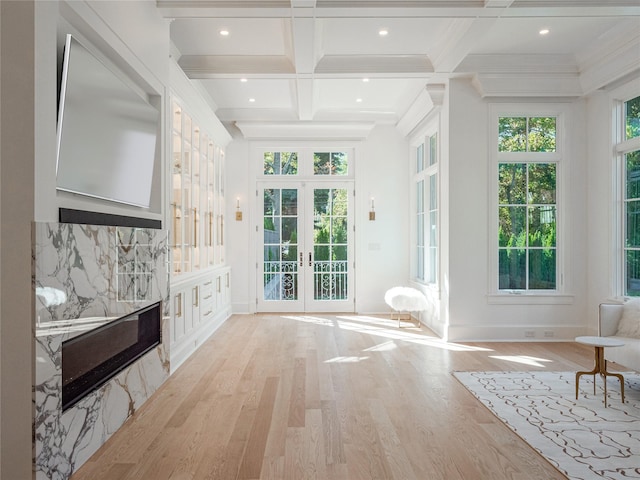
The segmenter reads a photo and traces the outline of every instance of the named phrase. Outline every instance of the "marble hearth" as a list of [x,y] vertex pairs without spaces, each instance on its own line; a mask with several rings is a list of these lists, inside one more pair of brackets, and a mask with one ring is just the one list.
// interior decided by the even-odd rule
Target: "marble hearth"
[[[35,347],[36,363],[34,397],[34,468],[37,479],[66,480],[146,401],[169,376],[169,280],[167,250],[167,232],[163,230],[122,227],[48,223],[35,223],[33,249],[35,301]],[[62,406],[62,342],[152,304],[162,301],[161,333],[163,342],[63,413]]]

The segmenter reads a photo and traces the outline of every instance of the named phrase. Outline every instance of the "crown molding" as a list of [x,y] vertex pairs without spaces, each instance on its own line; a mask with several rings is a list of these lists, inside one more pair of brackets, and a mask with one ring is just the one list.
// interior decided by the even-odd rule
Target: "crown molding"
[[291,140],[305,139],[362,140],[368,137],[371,131],[375,126],[375,122],[360,123],[362,122],[318,122],[314,121],[306,122],[234,122],[235,126],[241,131],[245,139],[287,139]]
[[202,129],[212,135],[215,142],[223,146],[227,144],[231,141],[231,137],[228,132],[219,119],[216,114],[216,104],[210,96],[198,82],[191,82],[186,76],[176,62],[170,61],[169,71],[171,95],[177,98],[180,103],[186,108],[189,113],[196,121]]
[[476,73],[481,74],[538,74],[542,73],[556,75],[575,75],[579,73],[579,69],[576,60],[573,55],[561,54],[473,54],[467,56],[456,69],[454,73],[472,74]]
[[543,74],[539,75],[523,74],[476,74],[472,79],[472,84],[481,97],[564,97],[579,97],[583,95],[578,75],[555,75]]
[[589,93],[613,83],[635,71],[640,71],[640,30],[637,22],[629,22],[628,29],[618,31],[619,35],[613,38],[609,38],[595,44],[590,48],[585,49],[585,53],[578,58],[581,73],[580,78],[584,93]]
[[446,93],[446,84],[428,84],[418,95],[414,101],[396,125],[397,130],[403,135],[408,136],[415,130],[417,126],[435,110],[443,104]]

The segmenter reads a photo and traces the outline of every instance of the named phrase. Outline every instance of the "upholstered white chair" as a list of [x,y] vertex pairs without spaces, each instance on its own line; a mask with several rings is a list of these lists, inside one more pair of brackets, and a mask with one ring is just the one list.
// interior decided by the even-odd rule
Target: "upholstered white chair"
[[425,310],[427,307],[427,300],[423,293],[414,288],[398,286],[390,289],[385,293],[385,303],[393,310],[391,313],[391,318],[393,321],[394,313],[398,316],[398,327],[401,328],[401,318],[403,314],[408,315],[410,320],[413,318],[411,313]]

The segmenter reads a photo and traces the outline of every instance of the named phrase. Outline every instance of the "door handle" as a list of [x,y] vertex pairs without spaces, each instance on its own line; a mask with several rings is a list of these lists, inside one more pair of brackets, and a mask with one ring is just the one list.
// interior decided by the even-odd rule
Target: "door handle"
[[173,208],[173,216],[172,220],[173,224],[173,245],[177,247],[177,202],[176,204],[175,202],[171,204]]
[[194,223],[193,228],[194,226],[194,234],[193,247],[197,249],[198,243],[198,235],[197,214],[197,208],[193,208]]
[[311,268],[312,264],[312,254],[313,253],[309,252],[309,265]]
[[303,252],[300,252],[299,255],[299,266],[302,267],[303,267]]
[[182,293],[178,293],[174,298],[174,312],[176,317],[181,317],[182,315]]

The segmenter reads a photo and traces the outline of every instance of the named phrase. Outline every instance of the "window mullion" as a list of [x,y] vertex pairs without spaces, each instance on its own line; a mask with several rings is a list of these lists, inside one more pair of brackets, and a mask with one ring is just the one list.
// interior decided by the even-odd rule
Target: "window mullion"
[[[530,259],[530,248],[529,242],[530,234],[530,205],[529,174],[530,170],[529,168],[529,164],[526,164],[526,180],[525,193],[526,197],[525,222],[525,275],[526,283],[525,281],[526,290],[529,291],[530,281],[530,267],[529,263]],[[527,119],[527,149],[528,147],[528,117]]]

